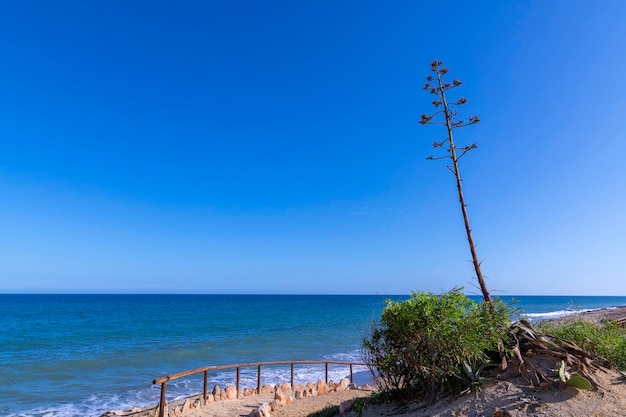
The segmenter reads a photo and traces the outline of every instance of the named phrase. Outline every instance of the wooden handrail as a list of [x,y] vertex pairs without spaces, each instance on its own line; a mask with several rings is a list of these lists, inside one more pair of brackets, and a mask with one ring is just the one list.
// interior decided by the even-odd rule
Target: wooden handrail
[[261,386],[261,366],[284,365],[290,365],[291,377],[291,385],[293,388],[294,382],[294,365],[299,364],[325,364],[325,382],[328,383],[328,364],[349,365],[350,378],[350,382],[353,383],[353,365],[367,366],[365,363],[355,362],[315,360],[317,361],[284,361],[262,362],[221,365],[203,367],[181,372],[155,379],[151,382],[154,384],[161,384],[161,389],[159,407],[159,417],[166,417],[164,413],[166,404],[166,386],[167,382],[187,376],[199,373],[204,373],[203,394],[203,400],[206,404],[207,399],[208,381],[208,377],[209,371],[215,370],[232,369],[236,369],[236,387],[237,395],[239,398],[240,392],[240,369],[246,367],[257,367],[257,393],[260,394]]

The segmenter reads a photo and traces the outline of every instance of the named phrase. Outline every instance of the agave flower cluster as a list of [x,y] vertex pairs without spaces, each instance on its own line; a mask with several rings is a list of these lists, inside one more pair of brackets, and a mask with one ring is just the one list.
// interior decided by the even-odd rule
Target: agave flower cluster
[[[468,100],[464,97],[460,97],[453,102],[449,102],[445,93],[464,84],[459,80],[455,79],[451,82],[445,82],[442,77],[449,71],[448,68],[444,67],[442,61],[434,60],[431,64],[431,70],[435,75],[428,75],[423,89],[438,97],[432,101],[433,106],[438,110],[431,114],[422,114],[420,124],[435,124],[444,125],[448,128],[449,132],[457,128],[477,124],[481,120],[477,115],[469,116],[466,118],[458,118],[458,107],[467,104]],[[433,142],[433,148],[439,148],[448,145],[447,150],[448,154],[441,157],[428,156],[428,160],[451,158],[460,159],[464,154],[473,149],[477,148],[476,143],[466,146],[455,147],[450,134],[442,140]],[[457,152],[459,155],[452,155]]]

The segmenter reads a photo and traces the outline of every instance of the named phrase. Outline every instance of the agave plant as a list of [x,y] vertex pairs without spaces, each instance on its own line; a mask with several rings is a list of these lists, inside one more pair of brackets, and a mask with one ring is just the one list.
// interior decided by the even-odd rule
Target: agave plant
[[463,363],[461,368],[463,372],[465,379],[469,380],[469,385],[460,394],[465,394],[471,391],[475,392],[476,397],[478,397],[478,393],[482,391],[480,385],[489,380],[488,378],[483,378],[481,374],[483,370],[489,367],[494,367],[497,365],[492,362],[488,361],[477,366],[471,366],[467,360],[462,362]]

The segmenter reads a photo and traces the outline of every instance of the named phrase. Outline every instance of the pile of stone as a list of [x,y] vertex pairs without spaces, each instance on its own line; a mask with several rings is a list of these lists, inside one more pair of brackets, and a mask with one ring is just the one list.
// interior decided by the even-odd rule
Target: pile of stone
[[[267,384],[260,388],[260,392],[252,388],[246,388],[237,393],[237,389],[233,386],[228,386],[223,389],[216,385],[208,395],[205,401],[201,394],[167,404],[164,411],[164,415],[170,417],[183,417],[192,410],[206,406],[219,401],[224,401],[259,395],[269,395],[274,394],[274,400],[262,403],[250,413],[250,417],[271,417],[271,413],[282,407],[286,406],[299,399],[359,388],[371,390],[371,386],[358,387],[345,378],[338,383],[331,381],[327,383],[319,379],[317,383],[309,382],[305,385],[299,384],[292,387],[290,383],[279,384],[272,386]],[[119,416],[130,417],[157,417],[161,414],[159,407],[153,407],[142,409],[136,408],[125,411],[109,411],[100,417],[107,417]],[[354,404],[354,400],[346,402],[339,407],[342,413],[346,411]]]
[[[351,383],[346,377],[336,384],[331,381],[327,383],[319,379],[317,383],[309,382],[305,385],[299,384],[293,387],[288,383],[276,386],[274,390],[274,400],[270,402],[266,402],[261,405],[250,413],[248,417],[271,417],[271,413],[282,407],[289,405],[294,401],[307,397],[312,397],[327,394],[331,392],[338,392],[358,388],[355,384]],[[340,415],[349,410],[354,405],[355,399],[344,401],[340,406]],[[368,386],[364,386],[365,389],[372,389]]]

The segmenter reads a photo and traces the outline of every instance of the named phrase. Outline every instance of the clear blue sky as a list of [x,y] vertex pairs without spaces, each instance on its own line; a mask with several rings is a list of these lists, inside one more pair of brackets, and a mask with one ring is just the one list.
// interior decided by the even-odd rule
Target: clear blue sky
[[0,292],[245,293],[405,293],[415,290],[442,291],[459,285],[477,294],[453,180],[444,163],[426,161],[433,141],[444,137],[441,129],[417,124],[422,113],[431,111],[431,97],[421,89],[433,58],[444,60],[454,77],[466,82],[460,92],[470,100],[466,110],[481,117],[480,125],[457,131],[458,144],[477,142],[480,148],[465,157],[461,166],[471,221],[489,287],[494,294],[573,294],[626,295],[626,165],[622,159],[626,142],[626,1],[371,2],[367,1],[17,1],[0,3]]

